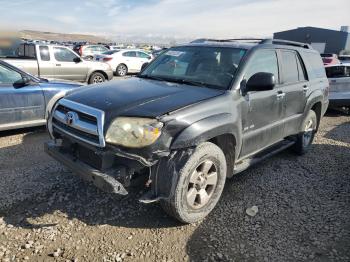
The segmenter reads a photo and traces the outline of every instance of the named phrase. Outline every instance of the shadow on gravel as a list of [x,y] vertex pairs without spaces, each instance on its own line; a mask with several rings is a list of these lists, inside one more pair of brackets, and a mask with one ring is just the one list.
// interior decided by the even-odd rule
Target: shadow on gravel
[[[287,151],[280,154],[242,173],[227,181],[221,200],[213,212],[200,224],[187,243],[187,252],[191,261],[329,261],[333,259],[341,261],[349,261],[350,255],[350,177],[349,173],[350,165],[350,148],[346,147],[316,144],[308,154],[298,157]],[[254,205],[258,206],[259,210],[255,217],[251,217],[246,214],[246,209]]]
[[335,127],[325,135],[326,138],[335,140],[346,143],[350,143],[350,132],[349,134],[350,126],[350,118],[349,116],[349,121]]

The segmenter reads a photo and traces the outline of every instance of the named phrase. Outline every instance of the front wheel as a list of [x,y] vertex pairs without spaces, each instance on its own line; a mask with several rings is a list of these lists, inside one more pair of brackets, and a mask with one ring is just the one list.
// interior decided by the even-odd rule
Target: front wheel
[[217,203],[221,195],[226,179],[226,159],[221,149],[213,143],[205,142],[200,145],[196,148],[183,167],[179,167],[180,170],[174,191],[169,198],[161,200],[161,206],[169,215],[184,223],[194,223],[199,221],[206,217],[213,209]]
[[303,122],[302,127],[303,128],[301,133],[297,135],[297,139],[295,144],[293,148],[296,153],[300,155],[304,154],[308,151],[311,146],[316,132],[317,126],[317,118],[316,113],[312,110],[310,110]]
[[89,79],[88,83],[91,84],[95,84],[105,82],[106,80],[105,76],[102,73],[96,72],[94,73],[93,73]]

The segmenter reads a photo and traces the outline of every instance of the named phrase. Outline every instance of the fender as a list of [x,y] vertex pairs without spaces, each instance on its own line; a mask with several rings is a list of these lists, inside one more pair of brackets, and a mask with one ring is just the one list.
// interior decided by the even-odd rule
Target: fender
[[239,130],[240,130],[236,123],[235,119],[232,114],[228,113],[222,113],[205,118],[194,123],[188,127],[183,130],[174,140],[170,148],[172,150],[181,149],[195,146],[201,143],[209,140],[217,136],[227,134],[231,134],[235,137],[236,141],[236,152],[239,152],[241,145],[241,138]]
[[[321,114],[320,119],[322,116],[322,112],[325,112],[326,109],[323,107],[325,106],[324,101],[324,95],[321,90],[314,90],[309,96],[307,100],[306,105],[304,110],[302,119],[304,119],[305,118],[307,114],[316,103],[320,102],[322,107],[321,110]],[[301,125],[299,130],[303,129],[302,128]],[[301,122],[300,125],[302,124]]]

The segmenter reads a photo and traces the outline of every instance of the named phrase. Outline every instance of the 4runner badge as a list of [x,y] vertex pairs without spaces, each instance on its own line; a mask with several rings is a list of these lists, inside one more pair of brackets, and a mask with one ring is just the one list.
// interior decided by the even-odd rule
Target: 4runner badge
[[72,125],[75,121],[76,123],[76,121],[78,117],[77,113],[70,111],[66,113],[65,117],[65,121],[67,125]]

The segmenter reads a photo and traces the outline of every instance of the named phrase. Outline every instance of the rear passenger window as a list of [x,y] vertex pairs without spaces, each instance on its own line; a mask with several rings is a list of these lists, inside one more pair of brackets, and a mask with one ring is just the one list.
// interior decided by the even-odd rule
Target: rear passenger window
[[244,78],[247,80],[252,76],[257,73],[262,72],[270,73],[274,74],[276,81],[276,83],[279,83],[279,75],[277,57],[276,52],[273,50],[258,50],[253,56],[250,61],[248,65],[247,71]]
[[284,84],[295,83],[299,81],[298,67],[297,63],[296,54],[294,51],[281,51],[282,59],[283,82]]
[[50,61],[50,57],[49,50],[48,46],[39,46],[40,56],[42,61]]
[[302,61],[299,55],[297,55],[297,63],[298,67],[299,81],[303,81],[308,80],[305,69],[304,64],[303,66]]
[[136,52],[132,51],[128,52],[123,53],[123,56],[130,57],[136,57]]
[[326,74],[328,78],[334,78],[349,77],[350,75],[350,67],[340,66],[331,66],[326,68]]
[[326,78],[325,68],[324,67],[323,62],[320,55],[318,53],[314,52],[304,52],[305,58],[306,56],[307,62],[306,60],[308,66],[307,67],[307,71],[310,78]]

